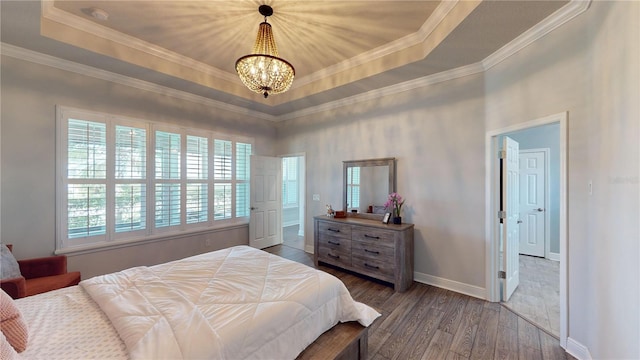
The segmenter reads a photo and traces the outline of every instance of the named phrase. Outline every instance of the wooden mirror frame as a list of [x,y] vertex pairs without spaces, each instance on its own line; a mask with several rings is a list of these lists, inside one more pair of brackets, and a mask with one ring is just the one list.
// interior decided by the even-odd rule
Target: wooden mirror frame
[[[389,193],[396,192],[396,168],[395,166],[396,158],[379,158],[375,159],[355,160],[343,161],[343,208],[348,216],[352,216],[352,213],[347,211],[347,169],[350,167],[360,167],[383,166],[388,166],[389,171],[388,180],[389,181],[388,185]],[[360,212],[356,214],[359,216],[377,219],[382,219],[385,214],[373,214]]]

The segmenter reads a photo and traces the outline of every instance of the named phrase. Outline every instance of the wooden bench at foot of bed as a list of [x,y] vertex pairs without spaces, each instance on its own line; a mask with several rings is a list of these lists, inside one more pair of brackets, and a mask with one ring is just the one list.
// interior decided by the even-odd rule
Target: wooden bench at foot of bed
[[340,323],[321,335],[318,339],[303,351],[297,358],[299,360],[324,359],[351,360],[363,360],[367,359],[368,336],[368,328],[361,325],[355,322]]

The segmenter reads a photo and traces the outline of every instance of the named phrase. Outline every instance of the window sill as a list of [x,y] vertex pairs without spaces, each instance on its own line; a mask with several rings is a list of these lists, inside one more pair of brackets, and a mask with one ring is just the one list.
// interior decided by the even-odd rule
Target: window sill
[[146,237],[127,240],[123,240],[111,241],[107,243],[103,243],[93,244],[62,249],[58,249],[53,253],[56,255],[64,255],[73,256],[121,248],[148,244],[156,242],[171,240],[203,234],[225,231],[243,228],[250,226],[248,222],[242,222],[230,225],[222,225],[215,227],[210,227],[183,231],[163,234],[158,234]]

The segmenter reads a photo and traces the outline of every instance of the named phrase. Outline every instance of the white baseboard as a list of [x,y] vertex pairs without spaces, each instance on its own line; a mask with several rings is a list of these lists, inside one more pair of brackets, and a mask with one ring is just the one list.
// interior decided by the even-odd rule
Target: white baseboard
[[549,252],[546,258],[550,260],[556,261],[560,261],[560,254],[558,253]]
[[287,227],[297,225],[299,225],[299,221],[297,220],[293,220],[291,221],[283,222],[283,227]]
[[312,245],[305,244],[305,252],[312,254],[314,254],[314,247],[313,243]]
[[414,280],[418,282],[442,288],[456,292],[474,297],[481,299],[486,300],[486,289],[481,287],[471,285],[455,281],[434,276],[418,272],[414,272]]
[[587,347],[575,340],[570,337],[567,339],[567,343],[566,352],[574,357],[579,360],[592,360],[592,357]]

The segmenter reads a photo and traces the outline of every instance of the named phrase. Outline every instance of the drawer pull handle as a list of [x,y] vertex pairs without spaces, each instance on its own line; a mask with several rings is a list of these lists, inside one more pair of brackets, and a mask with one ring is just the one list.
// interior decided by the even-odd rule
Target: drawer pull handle
[[369,265],[371,264],[365,263],[364,262],[364,266],[370,268],[374,269],[379,270],[379,266]]
[[341,231],[338,229],[328,228],[327,230],[332,232],[336,232],[337,233]]
[[340,244],[339,242],[335,242],[328,240],[329,245],[330,244],[339,246]]
[[370,253],[378,255],[381,253],[378,251],[371,251],[373,250],[364,249],[364,251]]
[[334,255],[330,253],[327,254],[327,255],[332,258],[337,259],[341,258],[340,257],[339,255]]
[[366,234],[365,233],[364,237],[369,238],[376,239],[380,239],[380,237],[378,236],[373,236]]

